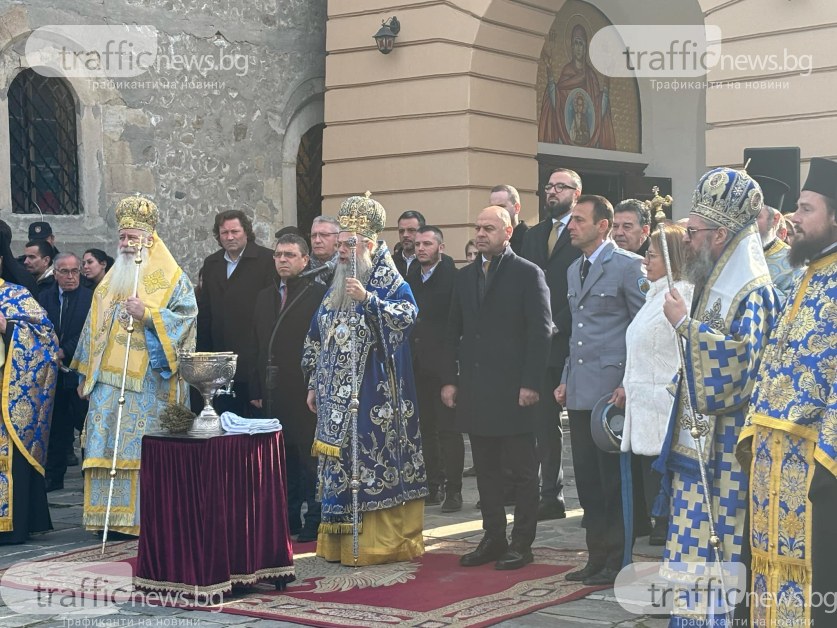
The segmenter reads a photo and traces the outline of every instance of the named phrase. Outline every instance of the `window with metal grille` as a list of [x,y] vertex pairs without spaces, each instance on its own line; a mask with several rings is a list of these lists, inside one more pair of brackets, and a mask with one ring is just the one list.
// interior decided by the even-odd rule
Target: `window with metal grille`
[[79,197],[76,116],[75,102],[69,87],[63,79],[42,76],[27,68],[13,80],[8,92],[9,115],[12,213],[30,214],[34,213],[76,215],[81,213]]

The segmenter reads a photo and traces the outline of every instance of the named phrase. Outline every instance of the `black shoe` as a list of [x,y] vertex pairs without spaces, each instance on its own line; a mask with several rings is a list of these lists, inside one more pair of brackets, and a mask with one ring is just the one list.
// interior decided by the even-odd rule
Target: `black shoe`
[[462,509],[463,501],[461,492],[457,492],[453,493],[447,493],[446,497],[441,507],[441,513],[447,513],[456,512]]
[[566,510],[563,502],[556,499],[555,500],[541,501],[538,506],[537,521],[558,520],[566,518]]
[[507,541],[501,537],[492,537],[485,535],[476,549],[462,556],[459,561],[461,566],[468,567],[478,566],[497,561],[507,552],[508,548]]
[[652,546],[664,546],[666,542],[668,529],[668,518],[663,517],[655,518],[654,526],[649,536],[649,544]]
[[516,547],[513,543],[506,552],[499,558],[495,564],[495,569],[500,570],[512,570],[521,568],[533,562],[533,555],[530,548]]
[[602,566],[588,563],[583,569],[568,573],[565,576],[565,580],[572,581],[582,581],[598,573],[602,570]]
[[317,540],[318,536],[318,531],[316,527],[312,529],[305,525],[295,540],[300,543],[312,542]]
[[595,574],[588,577],[583,580],[583,584],[589,586],[596,586],[614,584],[616,577],[618,574],[618,570],[606,567]]
[[474,466],[472,466],[464,470],[462,476],[465,477],[476,477],[476,471]]
[[66,464],[68,467],[73,466],[79,466],[79,459],[72,451],[67,454],[66,460]]
[[45,478],[45,488],[47,493],[59,490],[63,490],[64,486],[63,479]]
[[430,487],[428,496],[425,499],[425,505],[429,505],[433,506],[441,504],[445,499],[445,493],[444,489],[437,487]]

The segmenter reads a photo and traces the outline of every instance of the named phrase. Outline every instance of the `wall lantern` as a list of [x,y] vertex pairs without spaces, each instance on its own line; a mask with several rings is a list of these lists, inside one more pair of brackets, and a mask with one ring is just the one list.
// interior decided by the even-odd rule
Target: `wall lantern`
[[400,31],[400,24],[396,17],[393,16],[387,20],[382,21],[382,26],[374,36],[378,50],[383,54],[389,54],[392,50],[394,45],[394,41]]

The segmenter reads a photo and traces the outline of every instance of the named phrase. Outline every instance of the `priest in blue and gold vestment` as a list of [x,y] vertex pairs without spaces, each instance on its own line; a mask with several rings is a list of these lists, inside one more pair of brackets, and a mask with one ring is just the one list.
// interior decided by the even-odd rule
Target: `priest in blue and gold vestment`
[[[302,366],[309,383],[308,406],[318,415],[313,454],[319,457],[318,499],[322,502],[322,521],[319,529],[317,554],[329,561],[363,565],[409,560],[423,553],[423,507],[427,489],[408,336],[416,321],[417,309],[410,287],[399,275],[384,241],[377,240],[386,220],[384,207],[367,195],[347,198],[339,210],[339,261],[331,286],[314,317],[304,347]],[[358,388],[357,446],[356,457],[359,472],[358,515],[360,526],[358,560],[354,561],[353,498],[350,485],[355,457],[350,407],[354,382]],[[356,278],[352,278],[350,238],[356,238]]]
[[[0,367],[2,375],[2,391],[0,433],[0,544],[24,543],[31,532],[40,532],[52,529],[44,481],[44,470],[57,375],[58,343],[45,311],[25,288],[0,278]],[[2,242],[0,264],[11,257],[7,242]],[[0,240],[5,240],[7,235],[1,234]]]
[[833,608],[837,591],[837,549],[833,534],[837,528],[837,162],[814,158],[792,219],[796,229],[789,260],[797,267],[809,263],[795,294],[791,294],[768,343],[754,392],[746,427],[742,430],[739,454],[743,461],[752,460],[750,490],[753,591],[762,603],[751,607],[755,625],[778,626],[836,626],[837,616]]
[[[735,458],[735,449],[757,373],[767,333],[773,327],[778,311],[778,298],[771,281],[755,221],[762,206],[762,193],[757,183],[744,172],[720,167],[703,175],[694,194],[684,242],[689,259],[686,273],[695,286],[691,313],[675,290],[667,296],[663,311],[685,344],[685,376],[679,379],[667,435],[654,468],[664,474],[663,488],[670,498],[668,511],[657,502],[654,516],[671,516],[663,560],[663,574],[676,581],[719,560],[748,564],[745,522],[748,483],[746,473]],[[672,626],[716,625],[726,613],[704,605],[706,600],[677,599],[671,621]],[[711,498],[714,529],[721,541],[720,552],[711,543],[710,515],[704,496]],[[685,400],[697,414],[699,450],[691,431],[692,421]],[[708,486],[704,486],[700,467],[702,458]]]
[[[154,203],[140,196],[132,196],[121,200],[116,209],[119,232],[119,251],[113,267],[96,288],[91,309],[80,337],[71,367],[79,372],[79,395],[89,396],[90,404],[82,439],[85,455],[83,463],[84,483],[83,523],[88,530],[104,529],[114,447],[116,443],[118,408],[130,319],[135,321],[127,363],[125,382],[125,402],[119,431],[116,471],[109,529],[117,533],[139,535],[139,482],[142,438],[147,432],[159,429],[159,416],[167,404],[187,400],[187,386],[178,375],[180,352],[194,350],[197,307],[193,287],[155,230],[160,214]],[[143,247],[137,295],[133,296],[136,247]]]

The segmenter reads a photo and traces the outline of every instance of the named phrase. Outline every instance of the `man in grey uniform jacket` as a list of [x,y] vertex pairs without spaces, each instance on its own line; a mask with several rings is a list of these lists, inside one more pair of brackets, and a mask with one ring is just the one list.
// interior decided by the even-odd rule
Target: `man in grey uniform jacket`
[[568,298],[572,319],[569,356],[562,374],[562,383],[555,391],[556,400],[568,409],[574,469],[580,501],[584,511],[589,563],[582,569],[568,574],[566,578],[590,585],[611,584],[622,565],[625,543],[632,543],[632,539],[624,539],[619,456],[599,449],[593,441],[590,428],[592,409],[601,397],[610,394],[610,401],[620,407],[624,407],[625,393],[622,385],[626,356],[625,330],[645,301],[646,280],[639,255],[618,248],[608,237],[613,223],[613,207],[604,197],[593,195],[581,195],[573,209],[568,227],[572,244],[584,253],[568,269]]

